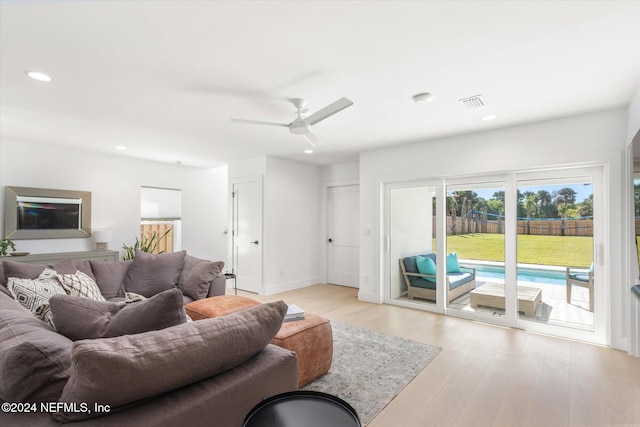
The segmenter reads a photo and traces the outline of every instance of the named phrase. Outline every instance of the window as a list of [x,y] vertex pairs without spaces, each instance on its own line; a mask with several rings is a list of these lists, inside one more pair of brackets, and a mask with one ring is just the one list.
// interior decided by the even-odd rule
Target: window
[[143,187],[141,189],[141,214],[140,237],[141,241],[153,238],[155,232],[155,247],[152,253],[168,253],[180,250],[181,212],[181,190],[151,187]]

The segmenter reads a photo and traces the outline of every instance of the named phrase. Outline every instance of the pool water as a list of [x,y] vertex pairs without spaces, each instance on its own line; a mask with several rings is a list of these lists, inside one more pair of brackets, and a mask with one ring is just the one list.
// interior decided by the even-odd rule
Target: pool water
[[[526,268],[520,267],[518,268],[517,277],[518,281],[522,281],[538,283],[542,283],[558,285],[566,285],[566,274],[564,270],[558,271],[543,269]],[[480,265],[476,265],[476,276],[480,278],[493,279],[500,279],[504,281],[504,267],[500,266]]]

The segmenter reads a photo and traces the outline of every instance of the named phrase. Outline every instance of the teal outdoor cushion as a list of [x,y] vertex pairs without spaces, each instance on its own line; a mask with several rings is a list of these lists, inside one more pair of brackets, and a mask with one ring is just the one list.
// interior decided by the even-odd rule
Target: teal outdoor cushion
[[460,272],[459,261],[458,263],[457,253],[453,252],[455,253],[451,253],[446,256],[446,269],[447,273],[458,273]]
[[[436,275],[436,265],[430,257],[426,257],[418,255],[416,259],[417,268],[420,274],[432,275]],[[424,279],[432,282],[436,282],[436,278],[424,278]]]

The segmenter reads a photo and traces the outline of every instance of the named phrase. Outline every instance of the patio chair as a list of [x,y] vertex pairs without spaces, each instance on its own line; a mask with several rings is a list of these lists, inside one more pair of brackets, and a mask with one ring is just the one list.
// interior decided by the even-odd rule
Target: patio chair
[[571,304],[571,298],[572,286],[574,285],[587,288],[589,292],[589,311],[593,312],[594,308],[594,290],[593,267],[593,263],[589,269],[589,270],[573,270],[569,267],[566,267],[566,290],[567,302]]

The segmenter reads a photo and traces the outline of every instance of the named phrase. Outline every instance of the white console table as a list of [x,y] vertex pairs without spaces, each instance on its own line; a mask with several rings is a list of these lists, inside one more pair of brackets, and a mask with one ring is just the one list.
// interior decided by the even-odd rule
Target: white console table
[[0,261],[8,260],[9,261],[20,262],[34,264],[51,264],[61,260],[69,258],[75,261],[96,260],[115,261],[119,261],[119,252],[115,251],[82,251],[80,252],[45,253],[41,254],[31,254],[24,256],[10,256],[0,257]]

